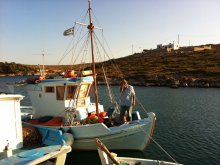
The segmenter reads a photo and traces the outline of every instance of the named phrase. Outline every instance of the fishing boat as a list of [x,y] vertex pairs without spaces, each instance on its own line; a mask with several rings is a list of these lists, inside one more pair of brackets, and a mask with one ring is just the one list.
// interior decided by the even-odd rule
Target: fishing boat
[[[153,133],[156,117],[153,112],[145,112],[146,118],[141,118],[137,110],[133,114],[133,120],[123,124],[116,122],[118,111],[118,103],[112,100],[113,96],[108,81],[106,83],[108,94],[111,96],[109,100],[111,103],[110,109],[105,108],[99,102],[97,82],[97,76],[99,76],[96,71],[95,52],[100,52],[95,48],[97,48],[94,43],[100,43],[95,32],[95,29],[100,30],[101,28],[94,26],[92,17],[91,0],[88,0],[88,7],[87,14],[89,17],[89,24],[77,22],[76,21],[74,27],[73,27],[64,31],[64,35],[68,35],[73,34],[73,38],[78,31],[81,35],[82,30],[77,29],[76,26],[80,26],[82,28],[87,27],[87,31],[88,37],[84,37],[88,40],[83,43],[85,50],[80,49],[82,54],[89,53],[91,55],[90,69],[85,62],[76,69],[74,70],[67,70],[61,78],[61,76],[50,79],[46,79],[44,74],[36,78],[28,79],[26,88],[33,107],[32,119],[26,120],[23,122],[35,125],[40,125],[46,127],[55,128],[72,134],[74,139],[73,150],[97,150],[96,144],[94,143],[96,138],[100,138],[110,149],[119,150],[129,149],[132,150],[144,150],[150,141]],[[105,71],[103,68],[105,80],[108,79]],[[72,45],[79,45],[78,42]],[[91,98],[95,98],[93,103]],[[81,41],[81,37],[77,38]],[[88,42],[90,46],[87,46]],[[84,56],[82,59],[86,59]]]
[[[67,153],[71,152],[71,146],[66,143],[72,144],[72,142],[67,134],[64,134],[59,130],[38,126],[23,125],[21,122],[20,101],[24,96],[17,94],[0,93],[0,104],[1,110],[0,125],[1,125],[0,129],[1,133],[0,142],[0,165],[28,164],[31,165],[38,164],[46,161],[48,163],[59,165],[64,165],[66,159]],[[55,161],[51,161],[51,159],[55,159]]]
[[97,138],[96,141],[96,143],[98,150],[99,155],[101,162],[102,165],[108,165],[112,164],[119,165],[123,164],[124,165],[182,165],[176,162],[170,162],[158,160],[146,159],[137,158],[127,157],[118,157],[116,153],[110,152],[106,146]]

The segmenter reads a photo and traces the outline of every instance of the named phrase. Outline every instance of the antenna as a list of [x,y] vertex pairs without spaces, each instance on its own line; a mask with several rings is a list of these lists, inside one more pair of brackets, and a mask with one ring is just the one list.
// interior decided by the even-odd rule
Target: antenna
[[42,76],[46,75],[45,74],[45,73],[44,70],[45,72],[44,67],[44,58],[45,54],[44,53],[44,49],[42,52]]
[[[44,49],[43,49],[41,54],[33,54],[36,55],[41,55],[42,57],[42,71],[40,65],[39,63],[38,65],[40,69],[40,73],[42,77],[43,76],[45,75],[45,63],[44,65],[45,59],[45,53]],[[48,54],[47,53],[47,55],[48,55]]]
[[133,54],[134,45],[132,43],[132,56]]
[[179,44],[179,33],[178,35],[178,46]]

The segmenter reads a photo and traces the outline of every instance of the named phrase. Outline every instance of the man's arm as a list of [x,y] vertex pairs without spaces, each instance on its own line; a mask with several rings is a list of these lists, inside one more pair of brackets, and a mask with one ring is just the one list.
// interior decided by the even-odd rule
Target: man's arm
[[132,93],[132,105],[135,106],[136,96],[135,97],[135,92],[133,86],[131,87]]

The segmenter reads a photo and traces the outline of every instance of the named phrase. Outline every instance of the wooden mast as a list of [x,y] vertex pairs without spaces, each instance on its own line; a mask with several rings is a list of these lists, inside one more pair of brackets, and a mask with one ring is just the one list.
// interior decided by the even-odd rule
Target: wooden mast
[[89,29],[90,37],[91,41],[91,45],[92,61],[92,69],[93,73],[94,85],[94,90],[95,100],[96,110],[96,114],[100,113],[99,112],[98,107],[98,92],[97,87],[96,74],[95,65],[94,52],[93,37],[94,30],[94,26],[92,22],[91,7],[91,3],[90,5],[91,0],[88,0],[89,8],[88,7],[89,15],[90,23],[87,28]]

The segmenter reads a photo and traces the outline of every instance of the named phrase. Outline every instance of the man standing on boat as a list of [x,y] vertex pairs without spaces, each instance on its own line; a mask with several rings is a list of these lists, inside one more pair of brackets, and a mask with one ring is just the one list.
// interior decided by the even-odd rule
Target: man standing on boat
[[[120,114],[120,121],[124,123],[124,122],[131,121],[132,121],[132,109],[135,104],[135,92],[133,86],[129,85],[127,81],[126,80],[122,80],[122,82],[120,84],[120,107],[121,105]],[[126,114],[127,112],[127,116]]]

